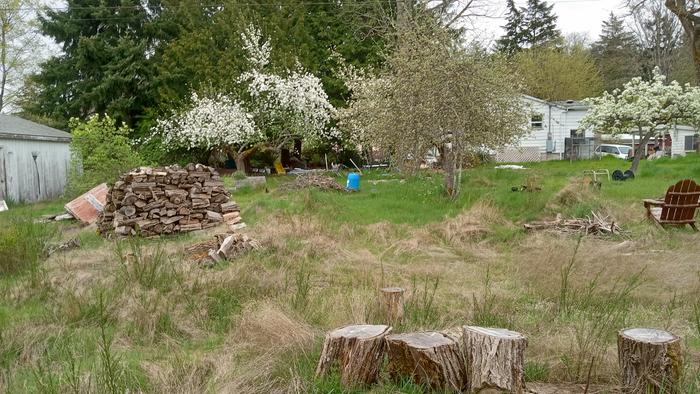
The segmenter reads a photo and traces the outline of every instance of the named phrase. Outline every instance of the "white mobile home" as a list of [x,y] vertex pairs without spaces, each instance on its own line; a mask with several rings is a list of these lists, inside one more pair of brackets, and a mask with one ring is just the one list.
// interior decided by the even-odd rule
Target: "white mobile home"
[[67,180],[71,155],[69,146],[71,135],[65,132],[17,117],[8,115],[0,114],[0,200],[10,200],[20,202],[32,202],[59,197],[63,193]]
[[[562,101],[550,102],[530,96],[522,95],[528,112],[530,132],[519,140],[514,146],[506,148],[496,154],[497,161],[507,162],[526,161],[535,161],[553,159],[562,159],[572,154],[592,153],[591,145],[593,144],[594,133],[590,130],[582,130],[579,125],[581,120],[587,112],[589,106],[579,101]],[[586,152],[579,152],[582,146],[586,146]]]
[[[612,137],[598,130],[585,130],[581,128],[580,123],[588,111],[588,106],[584,102],[574,100],[549,102],[531,96],[523,95],[522,99],[527,107],[530,131],[515,144],[496,153],[496,160],[500,162],[519,162],[574,158],[592,158],[596,146],[602,142],[617,143],[637,147],[639,143],[639,135],[634,139],[632,134],[623,134]],[[661,147],[667,156],[681,156],[695,149],[698,138],[697,130],[691,126],[675,125],[670,127],[664,126],[658,128],[659,138],[651,140],[649,146],[642,148],[651,149],[657,145]]]

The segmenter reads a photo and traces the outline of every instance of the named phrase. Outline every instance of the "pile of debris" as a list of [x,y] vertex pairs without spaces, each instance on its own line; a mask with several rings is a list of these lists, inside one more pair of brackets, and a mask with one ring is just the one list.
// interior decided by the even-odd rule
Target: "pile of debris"
[[216,169],[200,164],[189,164],[183,168],[177,165],[160,168],[142,167],[123,174],[107,194],[106,203],[98,221],[98,230],[103,235],[114,234],[124,236],[137,234],[148,236],[194,231],[213,227],[224,222],[230,225],[235,225],[241,221],[239,206],[230,200],[230,194],[226,189]]
[[347,191],[346,188],[339,183],[333,178],[329,176],[311,173],[299,174],[296,179],[292,182],[287,183],[281,186],[280,189],[285,191],[312,188],[317,188],[323,190],[330,190]]
[[236,232],[236,233],[217,234],[214,239],[193,245],[185,249],[189,261],[193,261],[205,266],[211,265],[222,260],[231,260],[238,256],[251,250],[257,249],[260,247],[258,242],[244,234]]
[[592,211],[592,216],[584,218],[566,219],[562,219],[559,213],[554,221],[545,221],[533,222],[524,224],[524,228],[528,231],[539,230],[561,233],[581,233],[591,235],[601,235],[622,234],[622,229],[613,221],[609,221],[607,217],[601,217]]

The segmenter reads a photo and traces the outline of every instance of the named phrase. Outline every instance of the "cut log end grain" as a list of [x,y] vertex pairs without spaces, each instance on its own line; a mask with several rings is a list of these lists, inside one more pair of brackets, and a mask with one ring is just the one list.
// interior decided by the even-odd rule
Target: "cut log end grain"
[[666,331],[648,328],[631,328],[622,330],[618,334],[618,356],[621,373],[621,384],[623,393],[680,393],[679,383],[682,365],[681,339],[675,335]]
[[388,335],[386,339],[388,347],[388,361],[387,370],[392,379],[398,380],[409,376],[416,384],[428,386],[435,390],[443,391],[460,392],[467,388],[467,379],[464,361],[458,343],[450,337],[438,332],[422,332],[418,333],[412,333]]
[[463,326],[463,334],[464,352],[466,356],[466,366],[469,388],[473,393],[485,388],[494,388],[517,394],[526,392],[524,377],[524,351],[527,345],[527,339],[520,333],[500,328],[490,328],[470,326]]
[[385,337],[391,332],[391,327],[384,325],[351,325],[332,331],[326,336],[316,372],[317,377],[327,374],[333,366],[337,366],[341,380],[341,384],[345,387],[367,386],[377,381],[381,365],[383,361],[386,347]]

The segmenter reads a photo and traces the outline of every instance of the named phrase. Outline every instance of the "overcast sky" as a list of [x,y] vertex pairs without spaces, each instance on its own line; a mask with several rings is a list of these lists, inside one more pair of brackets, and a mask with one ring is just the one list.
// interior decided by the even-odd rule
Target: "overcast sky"
[[[623,0],[547,0],[547,4],[554,4],[553,12],[558,16],[558,27],[565,36],[572,33],[585,33],[591,41],[598,39],[601,29],[601,24],[607,18],[611,11],[620,16],[625,15],[626,9],[622,6]],[[496,39],[501,36],[504,32],[501,26],[505,25],[507,9],[504,1],[499,1],[502,5],[492,10],[497,17],[491,18],[480,18],[474,23],[477,29],[476,38],[488,42]],[[527,0],[515,0],[516,5],[523,6],[527,3]]]

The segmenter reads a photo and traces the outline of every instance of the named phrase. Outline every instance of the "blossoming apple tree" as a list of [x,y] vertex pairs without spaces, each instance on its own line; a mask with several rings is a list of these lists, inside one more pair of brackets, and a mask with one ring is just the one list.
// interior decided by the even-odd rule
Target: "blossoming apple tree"
[[280,149],[293,139],[298,138],[312,144],[338,136],[338,131],[329,125],[335,109],[330,103],[319,78],[304,70],[300,65],[294,70],[277,73],[270,71],[270,61],[271,45],[254,26],[249,26],[241,36],[244,49],[248,56],[249,69],[237,78],[245,93],[236,98],[231,95],[219,94],[209,97],[201,97],[193,92],[189,105],[184,110],[175,112],[158,121],[153,131],[162,135],[166,147],[174,149],[203,149],[220,152],[233,156],[239,169],[246,169],[245,162],[247,157],[260,147],[265,145]]
[[[657,136],[659,126],[668,126],[682,122],[697,125],[700,121],[700,91],[697,87],[681,86],[678,82],[674,81],[667,83],[666,78],[658,69],[654,70],[652,79],[647,81],[639,77],[634,78],[625,84],[621,90],[616,89],[611,93],[605,92],[602,96],[585,100],[591,107],[581,123],[582,127],[587,128],[591,127],[597,132],[615,135],[624,133],[637,132],[640,137],[640,147],[645,147],[652,137]],[[630,169],[635,173],[645,150],[641,148],[636,150]]]

